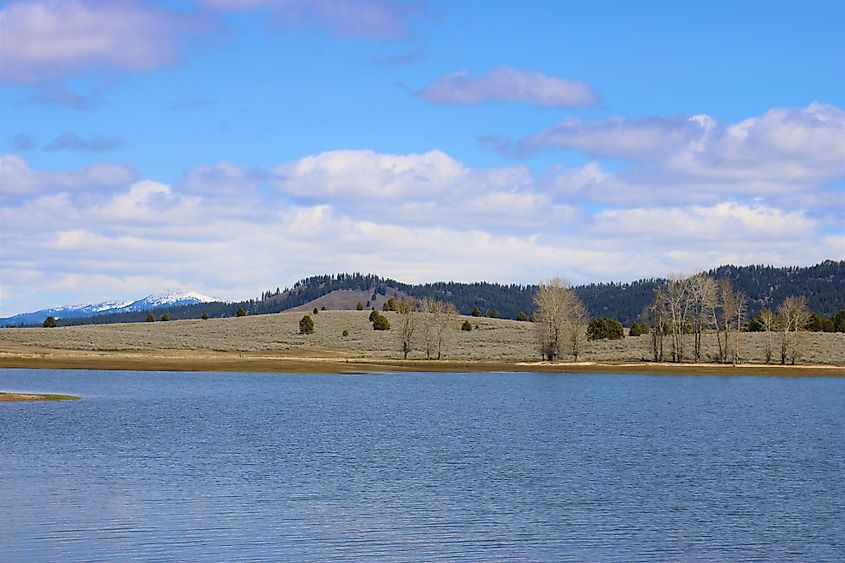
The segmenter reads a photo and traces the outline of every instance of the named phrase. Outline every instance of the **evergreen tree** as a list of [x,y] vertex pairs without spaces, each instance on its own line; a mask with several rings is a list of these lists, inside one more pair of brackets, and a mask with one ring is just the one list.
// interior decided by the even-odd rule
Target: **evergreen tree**
[[376,313],[373,319],[373,329],[381,331],[390,330],[390,323],[386,316]]
[[607,339],[612,340],[624,338],[624,331],[620,322],[614,319],[603,317],[591,321],[588,326],[587,333],[588,340],[596,340]]

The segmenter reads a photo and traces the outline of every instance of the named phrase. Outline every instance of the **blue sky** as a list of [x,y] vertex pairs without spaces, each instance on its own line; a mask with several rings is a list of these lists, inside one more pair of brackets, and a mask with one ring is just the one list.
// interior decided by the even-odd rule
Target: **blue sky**
[[713,2],[703,5],[668,2],[392,2],[357,0],[209,0],[175,2],[25,1],[0,3],[0,141],[2,193],[0,316],[52,305],[129,297],[170,288],[190,288],[227,299],[243,299],[315,272],[368,271],[412,282],[445,279],[529,282],[557,274],[578,283],[692,272],[724,263],[806,264],[845,257],[845,42],[840,35],[845,3]]

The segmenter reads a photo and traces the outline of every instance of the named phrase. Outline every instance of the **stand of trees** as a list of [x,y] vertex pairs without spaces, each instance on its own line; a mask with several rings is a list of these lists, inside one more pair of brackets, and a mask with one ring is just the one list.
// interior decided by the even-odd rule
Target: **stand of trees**
[[539,348],[542,357],[551,361],[565,355],[572,355],[576,362],[583,351],[589,318],[586,307],[566,281],[556,277],[539,284],[535,294],[536,326]]
[[403,354],[403,358],[407,359],[410,353],[419,348],[425,353],[426,359],[442,359],[451,335],[457,328],[458,311],[456,307],[451,303],[436,300],[431,298],[412,299],[396,300],[392,305],[398,317],[400,348]]
[[[638,334],[651,334],[653,361],[683,362],[689,359],[697,363],[705,360],[702,351],[702,334],[709,333],[716,337],[718,353],[712,360],[723,363],[739,363],[742,357],[739,334],[744,331],[765,331],[765,360],[771,364],[777,348],[781,364],[794,364],[801,358],[803,341],[802,333],[810,327],[812,318],[808,311],[806,297],[786,297],[777,308],[777,316],[768,307],[761,310],[756,318],[746,324],[748,298],[744,292],[735,290],[729,278],[716,279],[704,274],[689,276],[672,276],[656,290],[652,301],[642,314],[646,326],[636,325]],[[685,348],[686,335],[692,335],[692,353]],[[665,338],[669,339],[668,347],[664,343]],[[845,311],[841,314],[845,321]]]
[[642,314],[647,320],[652,338],[653,361],[666,361],[664,337],[670,337],[669,356],[672,362],[683,362],[687,357],[684,335],[693,334],[692,361],[702,362],[702,333],[709,332],[716,334],[718,349],[716,361],[737,363],[740,355],[739,343],[735,336],[742,328],[746,312],[746,296],[741,292],[734,290],[729,279],[716,280],[704,274],[697,274],[690,277],[674,275],[656,290],[652,302]]

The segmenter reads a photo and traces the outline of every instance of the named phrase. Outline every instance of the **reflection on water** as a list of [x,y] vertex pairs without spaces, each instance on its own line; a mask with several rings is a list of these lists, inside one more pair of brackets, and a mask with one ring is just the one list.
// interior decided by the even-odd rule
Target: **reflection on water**
[[318,560],[354,558],[476,560],[840,560],[845,550],[845,380],[528,374],[412,374],[351,377],[310,375],[168,373],[0,370],[0,389],[82,394],[82,401],[0,405],[0,561],[91,560]]

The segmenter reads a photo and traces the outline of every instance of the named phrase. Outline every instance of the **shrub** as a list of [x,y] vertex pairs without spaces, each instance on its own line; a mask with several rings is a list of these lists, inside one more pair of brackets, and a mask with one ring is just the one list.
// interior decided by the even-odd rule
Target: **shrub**
[[480,317],[481,315],[480,309],[478,307],[474,307],[471,312],[471,315],[474,317]]
[[246,314],[245,310],[241,307],[236,311],[236,316],[239,317],[244,317]]
[[588,326],[587,331],[587,336],[589,340],[596,340],[605,339],[612,340],[624,338],[624,330],[621,324],[618,320],[603,317],[591,321]]
[[517,316],[516,320],[525,322],[529,320],[528,316],[524,313],[525,312],[520,311]]
[[473,330],[473,326],[471,322],[469,320],[465,320],[462,324],[461,326],[461,330],[463,331],[467,331],[468,332]]
[[314,331],[314,323],[309,315],[304,315],[299,322],[299,330],[301,334],[312,334]]
[[208,320],[209,316],[208,313],[203,313],[201,318],[204,320]]
[[160,318],[161,321],[169,321],[170,319],[170,315],[168,314],[162,314]]
[[316,307],[314,307],[312,313],[315,315],[317,315],[319,312],[318,308]]
[[629,334],[634,337],[637,336],[645,335],[650,333],[650,328],[647,323],[633,322]]
[[344,337],[348,337],[349,335],[349,331],[346,329],[344,329],[342,333],[343,338]]
[[361,311],[365,308],[364,307],[363,303],[359,301],[356,306],[356,310]]
[[41,325],[45,328],[53,328],[57,326],[57,322],[54,316],[47,316]]
[[149,314],[148,314],[146,318],[146,322],[154,322],[155,320],[155,318],[153,314],[151,313]]
[[373,319],[373,330],[390,330],[390,324],[388,319],[383,315],[376,313]]
[[500,315],[498,311],[497,308],[493,307],[489,312],[487,317],[497,319],[501,316]]
[[392,298],[391,298],[387,300],[383,306],[383,311],[397,311],[397,307],[398,305],[396,299]]
[[327,310],[326,307],[327,306],[322,306],[320,310],[323,311]]

